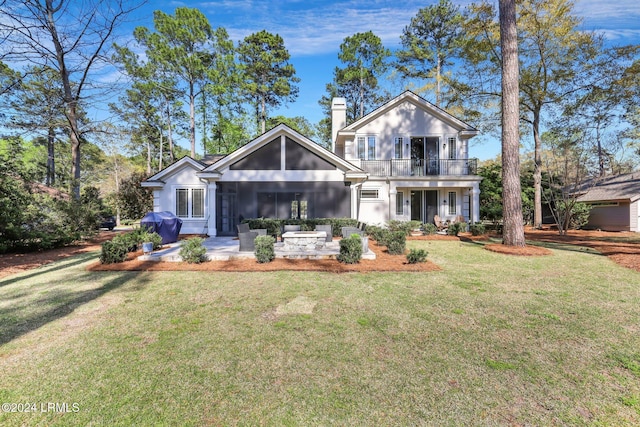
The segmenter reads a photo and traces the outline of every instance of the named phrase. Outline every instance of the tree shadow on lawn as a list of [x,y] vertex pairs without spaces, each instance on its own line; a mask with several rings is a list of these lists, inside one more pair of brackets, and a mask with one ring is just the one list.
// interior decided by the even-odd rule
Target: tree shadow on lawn
[[16,273],[18,277],[13,277],[9,279],[3,280],[0,279],[0,287],[6,286],[15,283],[39,276],[40,275],[49,273],[61,270],[87,262],[95,258],[97,254],[90,252],[86,252],[72,257],[66,258],[58,262],[50,264],[46,264],[34,270],[28,274],[24,274]]
[[[109,292],[121,287],[133,278],[142,282],[149,281],[143,275],[127,272],[121,272],[98,288],[80,291],[71,290],[56,292],[34,301],[26,301],[22,304],[16,304],[0,309],[0,318],[4,324],[0,332],[0,345],[6,344],[15,339],[39,328],[51,322],[66,316],[74,311],[79,307],[96,299]],[[95,281],[95,274],[88,273],[83,276],[72,278],[81,283],[85,278],[90,281],[89,276],[93,276]],[[44,311],[36,311],[26,316],[22,317],[25,312],[33,311],[33,307],[44,307]],[[64,267],[69,267],[68,262]]]

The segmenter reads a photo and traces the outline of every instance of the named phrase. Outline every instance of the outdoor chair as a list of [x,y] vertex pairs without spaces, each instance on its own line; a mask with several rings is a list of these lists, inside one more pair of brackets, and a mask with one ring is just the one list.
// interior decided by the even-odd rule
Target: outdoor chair
[[246,223],[240,223],[242,224],[238,224],[237,227],[238,233],[244,233],[249,232],[251,231],[249,225]]
[[434,215],[434,223],[438,231],[442,231],[446,229],[447,227],[446,223],[443,221],[441,219],[439,215]]
[[342,238],[347,238],[351,236],[353,234],[357,234],[361,236],[362,237],[364,236],[364,232],[358,228],[356,227],[351,227],[347,226],[349,227],[342,227],[341,231],[342,233]]
[[250,231],[248,232],[244,232],[238,233],[239,243],[239,252],[255,252],[255,244],[254,239],[258,236],[258,232],[254,231]]
[[326,240],[324,241],[329,242],[333,241],[332,240],[332,227],[329,223],[328,225],[316,225],[315,227],[315,231],[323,231],[327,233]]

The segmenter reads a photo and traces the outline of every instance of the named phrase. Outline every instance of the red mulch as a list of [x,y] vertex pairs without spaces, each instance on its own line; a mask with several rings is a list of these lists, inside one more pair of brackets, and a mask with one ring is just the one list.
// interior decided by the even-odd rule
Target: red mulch
[[376,254],[376,260],[362,260],[357,264],[345,264],[329,259],[321,260],[289,259],[277,258],[268,263],[259,263],[254,259],[243,259],[224,261],[212,261],[199,264],[192,264],[177,262],[167,262],[141,261],[136,259],[141,253],[130,254],[129,259],[123,263],[115,264],[101,264],[97,262],[87,267],[91,271],[214,271],[236,272],[259,271],[280,271],[284,270],[301,271],[322,271],[338,273],[352,272],[391,271],[419,272],[438,271],[440,267],[429,261],[416,264],[408,264],[405,256],[389,254],[384,247],[378,246],[375,242],[370,240],[369,246]]
[[[307,270],[336,272],[371,271],[436,271],[441,268],[430,262],[410,265],[406,263],[406,257],[390,255],[383,249],[370,240],[370,246],[377,256],[377,260],[362,260],[359,264],[351,265],[342,264],[334,260],[299,260],[277,259],[270,263],[260,264],[253,260],[215,261],[197,265],[195,264],[160,262],[144,262],[133,259],[121,264],[108,265],[92,264],[89,268],[94,271],[117,270],[147,271],[166,270],[205,271],[254,271]],[[527,240],[571,244],[592,248],[609,257],[615,262],[625,267],[640,271],[640,244],[621,241],[629,237],[637,237],[638,233],[626,232],[569,231],[567,236],[561,236],[554,230],[535,230],[527,228],[525,232]],[[0,255],[0,278],[56,261],[73,255],[100,249],[101,243],[112,238],[117,233],[104,231],[96,238],[84,243],[48,251],[24,254],[8,254]],[[538,251],[546,249],[533,246],[522,248],[511,248],[498,244],[487,244],[488,249],[515,255],[542,255]],[[486,240],[486,237],[473,237],[468,234],[463,234],[459,237],[438,235],[434,236],[411,236],[409,240]],[[140,254],[131,254],[131,259]]]

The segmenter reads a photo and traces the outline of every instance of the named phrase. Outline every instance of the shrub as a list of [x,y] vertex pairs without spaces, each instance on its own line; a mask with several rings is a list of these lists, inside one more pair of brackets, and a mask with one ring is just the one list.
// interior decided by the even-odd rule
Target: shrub
[[421,227],[421,222],[413,220],[411,221],[406,221],[392,220],[388,222],[388,228],[391,232],[400,231],[404,232],[406,235],[410,235],[413,230]]
[[359,262],[362,256],[362,240],[359,234],[354,234],[349,237],[340,240],[340,252],[337,257],[338,261],[348,264],[354,264]]
[[422,249],[411,249],[407,255],[406,254],[407,261],[409,264],[413,264],[425,262],[428,254],[428,252]]
[[256,258],[259,263],[267,263],[272,261],[275,257],[275,253],[274,249],[275,239],[271,236],[259,236],[254,239],[255,245],[255,254]]
[[136,232],[128,232],[130,233],[116,235],[112,240],[113,243],[121,245],[129,252],[135,252],[138,248],[138,236]]
[[102,244],[102,248],[100,258],[100,262],[103,264],[107,264],[124,262],[126,260],[128,249],[123,243],[116,241],[107,241]]
[[142,240],[140,243],[150,242],[153,243],[153,250],[156,250],[161,248],[162,244],[162,236],[155,232],[149,233],[148,232],[140,236]]
[[484,224],[480,223],[474,223],[469,226],[470,231],[473,236],[477,236],[484,235],[486,231]]
[[404,254],[406,247],[406,235],[404,231],[396,231],[390,233],[386,239],[385,245],[387,247],[389,254],[395,255],[399,255]]
[[188,263],[202,263],[205,259],[206,249],[203,245],[204,239],[199,237],[196,237],[185,240],[182,244],[179,254],[183,260]]
[[426,223],[422,225],[422,230],[424,235],[432,235],[436,233],[437,232],[437,228],[435,224],[431,223]]
[[378,226],[370,225],[366,227],[366,233],[374,240],[381,245],[386,245],[385,243],[387,236],[391,233],[388,229]]
[[452,224],[448,226],[447,230],[447,234],[449,235],[453,235],[457,236],[461,232],[466,231],[467,225],[467,223],[463,222],[458,222]]

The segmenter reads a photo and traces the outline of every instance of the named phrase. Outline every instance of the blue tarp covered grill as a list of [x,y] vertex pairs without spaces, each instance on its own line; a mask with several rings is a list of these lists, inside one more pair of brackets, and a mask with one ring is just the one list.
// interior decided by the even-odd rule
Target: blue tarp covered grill
[[170,212],[165,211],[163,212],[149,212],[143,217],[140,223],[141,227],[146,227],[149,231],[158,233],[162,238],[162,244],[166,244],[176,242],[182,225],[182,220]]

